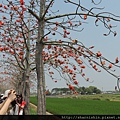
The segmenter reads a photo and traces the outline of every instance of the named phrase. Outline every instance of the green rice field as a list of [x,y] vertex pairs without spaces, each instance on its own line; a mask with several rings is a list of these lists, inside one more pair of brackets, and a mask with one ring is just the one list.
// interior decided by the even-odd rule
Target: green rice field
[[[50,112],[55,115],[120,115],[120,95],[105,95],[99,94],[101,95],[86,95],[75,97],[68,96],[66,97],[47,97],[46,100],[46,108],[48,112]],[[33,104],[37,104],[37,100],[36,97],[31,97],[30,100]]]

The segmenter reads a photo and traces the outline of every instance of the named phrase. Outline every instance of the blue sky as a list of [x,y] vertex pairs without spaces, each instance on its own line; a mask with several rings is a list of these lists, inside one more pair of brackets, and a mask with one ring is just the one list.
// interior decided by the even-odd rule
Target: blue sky
[[[112,25],[118,26],[113,29],[113,30],[117,32],[117,36],[115,38],[112,33],[108,36],[105,36],[102,34],[107,33],[108,33],[108,30],[104,28],[103,24],[101,22],[97,28],[94,23],[94,20],[95,19],[87,17],[89,18],[85,21],[89,23],[85,25],[84,26],[84,30],[81,32],[72,34],[73,39],[74,38],[76,38],[79,40],[85,45],[88,47],[93,45],[96,47],[92,50],[96,52],[99,51],[101,51],[102,55],[108,59],[112,61],[114,61],[117,56],[120,60],[120,22],[114,22],[114,24]],[[86,71],[87,75],[91,78],[90,79],[94,81],[95,82],[90,83],[81,78],[77,78],[79,79],[79,85],[82,86],[88,87],[89,86],[95,86],[100,89],[103,90],[116,90],[113,88],[115,88],[117,81],[118,80],[103,70],[101,68],[102,72],[100,73],[98,73],[93,70],[90,68],[89,67]],[[113,13],[116,15],[120,15],[120,10],[119,3],[120,5],[120,0],[103,0],[101,4],[97,7],[101,7],[101,8],[105,7],[103,11],[105,11]],[[75,8],[70,6],[71,5],[63,6],[61,0],[57,1],[57,0],[54,0],[58,2],[52,7],[59,9],[61,13],[66,13],[70,11],[74,12]],[[65,81],[61,80],[59,80],[56,84],[55,82],[51,80],[46,76],[47,81],[46,82],[47,88],[50,89],[57,87],[67,87]],[[91,0],[81,0],[82,5],[85,7],[90,8],[91,6]],[[120,70],[119,68],[118,75]],[[100,0],[96,0],[94,1],[98,1]],[[74,0],[77,1],[79,0]]]

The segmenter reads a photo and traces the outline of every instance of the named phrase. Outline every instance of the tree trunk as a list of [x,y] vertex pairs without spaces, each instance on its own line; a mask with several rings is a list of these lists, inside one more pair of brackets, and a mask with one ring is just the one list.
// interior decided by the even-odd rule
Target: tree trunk
[[38,20],[38,38],[36,44],[36,65],[37,81],[37,114],[40,115],[45,115],[46,113],[46,103],[45,88],[45,84],[44,71],[43,58],[42,54],[43,48],[44,47],[43,42],[42,42],[44,38],[43,39],[44,33],[44,26],[45,22],[43,17],[45,10],[45,4],[46,0],[41,0],[40,3],[40,12],[39,17],[41,18],[39,22]]
[[42,57],[42,52],[43,48],[42,43],[41,45],[37,45],[37,47],[39,50],[37,54],[35,54],[39,57],[36,58],[36,65],[37,79],[37,114],[41,115],[45,115],[46,113],[46,101],[45,90],[45,86],[44,71],[44,67]]
[[[30,59],[30,39],[31,35],[29,31],[28,34],[28,38],[26,42],[27,42],[26,56],[25,67],[25,81],[23,83],[24,88],[23,86],[23,92],[22,92],[24,97],[23,97],[26,103],[26,105],[24,111],[25,111],[25,115],[29,115],[30,109],[30,85],[29,81],[30,71],[30,63],[29,65]],[[29,18],[28,28],[30,31],[30,20]]]
[[23,96],[25,103],[26,101],[26,105],[24,111],[25,109],[25,115],[29,115],[30,109],[30,102],[29,97],[30,99],[30,93],[29,80],[29,75],[26,75],[26,79],[24,83],[24,89],[23,93],[24,97]]
[[22,75],[22,78],[18,85],[18,92],[16,93],[21,94],[22,94],[23,98],[23,99],[26,103],[26,105],[24,109],[25,113],[25,115],[29,115],[30,107],[29,103],[30,103],[29,99],[30,95],[30,91],[29,82],[29,75],[27,75],[25,71],[24,71]]
[[18,84],[17,94],[21,94],[23,90],[23,83],[25,80],[25,72],[20,73],[22,74],[21,77],[21,78]]

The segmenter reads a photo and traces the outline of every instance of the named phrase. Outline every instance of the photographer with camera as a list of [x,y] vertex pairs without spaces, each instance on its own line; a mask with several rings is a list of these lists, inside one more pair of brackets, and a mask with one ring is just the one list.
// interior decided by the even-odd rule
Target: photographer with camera
[[16,95],[16,101],[15,99],[12,103],[11,101],[12,108],[8,113],[8,115],[23,115],[24,113],[24,108],[26,104],[26,103],[27,102],[23,101],[22,94],[18,95]]
[[3,94],[3,99],[5,99],[0,105],[0,115],[6,115],[7,112],[13,100],[14,101],[16,98],[16,94],[15,90],[6,90],[4,96]]

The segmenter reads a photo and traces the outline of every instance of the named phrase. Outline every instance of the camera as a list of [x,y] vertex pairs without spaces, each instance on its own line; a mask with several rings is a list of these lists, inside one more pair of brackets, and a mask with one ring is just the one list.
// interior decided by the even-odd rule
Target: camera
[[20,94],[16,95],[16,99],[15,100],[11,102],[11,105],[14,107],[18,102],[20,104],[22,99],[22,95],[18,95]]
[[1,94],[0,97],[0,104],[7,98],[3,98],[3,94]]
[[[16,99],[15,100],[11,102],[11,106],[14,107],[17,103],[21,104],[22,102],[22,94],[16,94]],[[0,105],[3,101],[4,102],[5,99],[9,97],[8,96],[11,94],[11,90],[6,90],[5,93],[0,95]],[[16,93],[14,90],[13,93]]]

